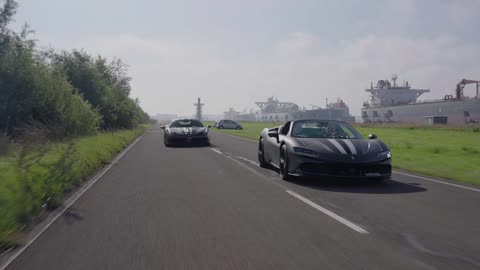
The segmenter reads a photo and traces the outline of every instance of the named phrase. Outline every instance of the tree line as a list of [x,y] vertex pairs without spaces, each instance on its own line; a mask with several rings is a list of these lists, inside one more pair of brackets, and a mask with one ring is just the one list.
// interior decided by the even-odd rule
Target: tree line
[[30,38],[32,32],[26,24],[21,31],[14,31],[9,27],[19,7],[15,0],[5,0],[3,5],[0,9],[0,131],[5,135],[13,135],[25,128],[33,126],[40,126],[56,137],[88,135],[100,130],[121,129],[128,129],[133,128],[149,120],[149,116],[140,107],[138,100],[130,98],[131,84],[131,79],[127,74],[127,66],[119,59],[109,60],[101,56],[93,56],[82,50],[62,51],[50,50],[42,50],[37,47],[36,41]]

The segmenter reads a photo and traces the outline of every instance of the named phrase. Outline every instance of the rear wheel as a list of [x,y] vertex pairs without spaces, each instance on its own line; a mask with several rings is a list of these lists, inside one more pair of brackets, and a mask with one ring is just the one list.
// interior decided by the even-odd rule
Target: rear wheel
[[239,130],[241,129],[240,126],[235,126],[237,127],[234,129]]
[[258,158],[259,166],[264,168],[268,166],[268,164],[265,160],[264,154],[263,139],[262,137],[259,141],[258,152]]
[[280,171],[280,175],[283,180],[290,181],[292,180],[292,176],[289,174],[288,169],[289,165],[287,149],[286,145],[283,145],[280,150],[280,158],[279,163]]

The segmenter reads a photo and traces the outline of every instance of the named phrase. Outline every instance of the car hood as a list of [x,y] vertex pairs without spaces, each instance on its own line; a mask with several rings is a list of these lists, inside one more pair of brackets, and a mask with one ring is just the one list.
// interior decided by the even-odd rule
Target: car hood
[[389,150],[386,144],[379,140],[359,139],[332,139],[310,138],[297,138],[299,147],[305,148],[316,152],[329,159],[351,160],[353,155],[355,160],[362,161],[371,161],[380,159],[383,157],[379,157],[379,153]]
[[183,134],[188,135],[188,134],[192,135],[204,133],[208,129],[205,127],[186,127],[184,128],[168,128],[168,131],[172,134]]

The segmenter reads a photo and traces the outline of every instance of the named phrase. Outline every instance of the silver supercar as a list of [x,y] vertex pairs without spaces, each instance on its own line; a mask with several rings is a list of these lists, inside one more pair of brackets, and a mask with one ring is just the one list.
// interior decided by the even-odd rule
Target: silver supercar
[[258,159],[261,167],[272,165],[279,168],[282,179],[289,180],[295,176],[300,176],[352,178],[366,178],[380,181],[391,178],[392,168],[392,157],[389,147],[372,134],[366,139],[350,125],[341,121],[325,120],[300,120],[296,121],[290,121],[279,127],[263,130],[259,139],[258,150]]

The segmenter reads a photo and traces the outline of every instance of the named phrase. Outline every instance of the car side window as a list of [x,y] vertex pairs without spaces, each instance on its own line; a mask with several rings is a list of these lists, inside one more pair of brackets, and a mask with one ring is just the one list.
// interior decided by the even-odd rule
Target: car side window
[[286,122],[288,123],[284,124],[280,131],[280,134],[283,135],[287,135],[289,131],[291,123],[292,122]]

